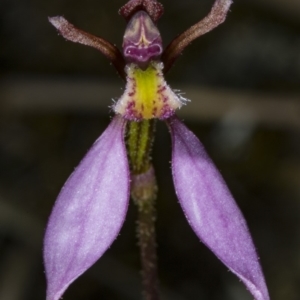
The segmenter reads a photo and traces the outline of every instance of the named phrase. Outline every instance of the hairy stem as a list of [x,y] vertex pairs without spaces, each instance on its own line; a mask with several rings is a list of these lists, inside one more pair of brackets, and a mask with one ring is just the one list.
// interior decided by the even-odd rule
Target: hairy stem
[[138,210],[137,231],[138,243],[140,250],[140,254],[142,269],[143,296],[145,300],[159,300],[157,266],[156,243],[155,224],[156,215],[155,204],[157,188],[153,167],[151,167],[146,173],[139,175],[133,175],[132,178],[131,194],[135,204],[137,205]]
[[157,188],[154,170],[151,163],[151,152],[154,135],[154,120],[145,120],[140,122],[129,122],[127,129],[127,147],[131,170],[131,196],[138,209],[137,231],[138,243],[140,250],[140,254],[142,270],[143,295],[145,300],[159,300],[157,268],[156,246],[155,223],[156,215],[155,204]]

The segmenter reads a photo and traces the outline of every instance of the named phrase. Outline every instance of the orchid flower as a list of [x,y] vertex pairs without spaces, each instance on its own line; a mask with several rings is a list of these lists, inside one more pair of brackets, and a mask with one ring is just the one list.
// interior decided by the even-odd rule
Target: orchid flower
[[115,114],[109,126],[97,140],[64,185],[57,199],[50,217],[45,235],[44,254],[47,282],[47,300],[58,300],[71,283],[95,263],[111,245],[119,233],[126,216],[130,195],[145,208],[144,213],[151,211],[151,205],[147,206],[146,199],[155,198],[156,186],[153,167],[150,160],[151,145],[153,138],[153,120],[158,119],[167,123],[172,139],[172,170],[175,190],[182,209],[191,227],[200,240],[242,281],[256,300],[268,300],[269,296],[256,251],[244,218],[219,172],[209,157],[200,141],[175,115],[175,111],[185,104],[185,99],[172,90],[166,83],[164,76],[179,55],[191,41],[211,30],[224,21],[232,0],[216,0],[209,15],[174,39],[164,51],[161,36],[155,24],[164,11],[162,5],[155,0],[131,0],[120,9],[120,14],[128,21],[124,37],[122,53],[113,44],[76,28],[61,16],[48,18],[63,37],[71,41],[94,47],[100,51],[112,62],[120,76],[126,81],[126,88],[123,94],[113,107]]

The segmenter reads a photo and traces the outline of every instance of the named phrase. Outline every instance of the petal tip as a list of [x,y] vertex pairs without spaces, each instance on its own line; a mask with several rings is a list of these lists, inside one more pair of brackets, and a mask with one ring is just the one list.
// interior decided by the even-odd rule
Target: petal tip
[[54,17],[48,17],[49,22],[57,29],[59,30],[61,27],[67,23],[66,19],[61,16],[56,16]]

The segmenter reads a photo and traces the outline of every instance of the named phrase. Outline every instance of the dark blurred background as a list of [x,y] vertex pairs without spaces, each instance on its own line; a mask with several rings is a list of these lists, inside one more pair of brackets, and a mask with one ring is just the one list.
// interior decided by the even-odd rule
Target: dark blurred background
[[[193,100],[178,113],[202,141],[223,175],[246,218],[260,256],[272,300],[298,300],[300,293],[300,71],[300,0],[243,0],[233,4],[227,20],[223,25],[193,43],[178,60],[167,78],[171,86],[184,92],[186,97]],[[39,300],[45,298],[45,282],[42,259],[42,239],[47,220],[56,197],[64,182],[94,141],[107,126],[112,115],[110,104],[121,95],[124,84],[108,61],[96,50],[65,41],[47,21],[48,16],[62,15],[77,26],[121,46],[125,22],[116,12],[126,2],[119,0],[104,1],[98,0],[1,0],[0,5],[0,288],[0,300]],[[248,300],[252,298],[235,276],[228,272],[212,253],[201,244],[187,224],[174,193],[170,167],[170,139],[165,124],[159,122],[154,150],[154,160],[159,186],[157,227],[160,283],[165,300]],[[126,299],[131,300],[140,299],[139,259],[135,236],[135,207],[131,205],[121,234],[103,258],[71,286],[63,299]],[[158,24],[166,46],[171,39],[207,14],[212,6],[213,0],[164,0],[165,14]]]

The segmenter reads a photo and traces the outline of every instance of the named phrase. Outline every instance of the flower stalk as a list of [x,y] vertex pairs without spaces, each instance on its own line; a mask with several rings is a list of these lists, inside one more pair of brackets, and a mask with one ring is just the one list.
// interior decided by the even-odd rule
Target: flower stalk
[[156,213],[155,204],[157,193],[157,187],[155,175],[153,167],[151,163],[151,151],[154,138],[155,124],[155,120],[151,120],[145,120],[138,122],[132,121],[127,123],[126,143],[131,173],[131,197],[138,210],[138,218],[136,224],[136,230],[138,241],[138,245],[140,249],[140,253],[143,294],[145,300],[159,300],[157,266],[156,241],[155,227]]
[[138,218],[136,224],[136,229],[138,241],[138,245],[140,250],[141,270],[142,280],[143,296],[145,300],[159,300],[159,298],[157,268],[156,239],[155,227],[156,213],[155,205],[157,193],[157,185],[153,167],[151,166],[147,172],[132,176],[131,189],[131,196],[138,210]]

